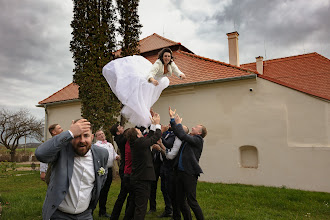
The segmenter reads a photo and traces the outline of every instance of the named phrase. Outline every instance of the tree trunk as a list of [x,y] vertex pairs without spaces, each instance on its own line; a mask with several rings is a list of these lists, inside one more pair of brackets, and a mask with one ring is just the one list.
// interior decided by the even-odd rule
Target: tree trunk
[[15,162],[15,157],[16,151],[14,150],[10,152],[11,158],[11,162]]

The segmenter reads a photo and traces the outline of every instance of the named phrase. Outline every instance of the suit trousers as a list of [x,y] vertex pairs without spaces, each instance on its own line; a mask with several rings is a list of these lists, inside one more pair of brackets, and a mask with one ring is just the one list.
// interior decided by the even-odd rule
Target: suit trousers
[[[124,173],[122,172],[120,172],[121,184],[120,192],[118,196],[112,211],[110,220],[118,220],[122,209],[122,207],[124,203],[129,192],[128,184],[125,184]],[[126,203],[126,209],[124,210],[127,210],[129,202]]]
[[170,214],[172,214],[173,209],[172,208],[172,204],[171,199],[169,195],[170,179],[170,168],[168,167],[164,164],[163,163],[160,170],[161,184],[161,189],[163,196],[165,204],[165,213]]
[[132,181],[132,183],[134,187],[134,195],[135,205],[134,216],[134,220],[144,220],[146,214],[148,202],[148,199],[150,195],[151,183],[151,181],[143,180],[134,180],[136,181]]
[[79,214],[71,214],[63,212],[57,209],[53,214],[50,219],[51,220],[61,220],[65,219],[70,220],[93,220],[92,211],[91,209],[88,209],[83,212]]
[[177,193],[176,192],[176,184],[177,172],[173,170],[170,170],[169,177],[169,182],[170,180],[169,187],[169,193],[172,204],[173,210],[173,219],[175,220],[179,220],[181,219],[181,215],[180,210],[184,215],[184,219],[192,219],[189,205],[188,204],[186,198],[180,208],[178,205],[176,198]]
[[183,206],[185,199],[187,199],[187,201],[190,207],[194,213],[197,220],[204,220],[204,218],[202,210],[199,205],[196,198],[196,192],[197,182],[198,176],[194,175],[187,174],[186,172],[182,171],[177,171],[177,181],[176,179],[177,184],[176,188],[177,194],[177,200],[178,206],[177,206],[180,210],[182,212],[183,216],[189,216],[189,214],[185,213],[184,214],[185,210],[181,210],[182,205]]
[[105,214],[106,212],[106,205],[108,194],[112,181],[113,176],[112,173],[112,168],[108,168],[108,173],[107,178],[100,192],[99,201],[99,215]]
[[155,172],[156,180],[151,182],[151,189],[150,193],[149,202],[150,210],[152,210],[156,211],[156,198],[157,190],[158,180],[160,176],[160,170],[161,164],[160,162],[156,162],[155,164],[154,162],[154,168]]
[[134,216],[135,205],[134,196],[134,188],[130,181],[130,176],[129,174],[125,174],[124,176],[124,180],[125,188],[127,188],[129,193],[129,195],[127,199],[127,203],[125,212],[125,216],[124,216],[123,220],[132,220]]

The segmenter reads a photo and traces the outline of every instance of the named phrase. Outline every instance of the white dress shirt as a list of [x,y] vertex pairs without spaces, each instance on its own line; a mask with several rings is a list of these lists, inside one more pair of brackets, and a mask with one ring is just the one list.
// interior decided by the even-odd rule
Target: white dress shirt
[[175,137],[175,140],[172,148],[170,149],[166,149],[166,153],[165,154],[167,159],[172,160],[175,158],[179,151],[181,146],[182,142],[178,137]]
[[101,142],[103,141],[98,141],[94,144],[96,145],[103,148],[107,149],[107,150],[109,154],[107,167],[110,168],[113,166],[114,161],[118,155],[114,149],[113,145],[112,144],[108,142],[104,143]]
[[48,168],[48,163],[46,163],[40,162],[40,175],[43,171],[45,174]]
[[161,129],[161,125],[160,124],[156,124],[155,126],[155,124],[151,124],[150,126],[150,130],[155,131],[157,130],[155,129]]
[[91,193],[94,186],[95,179],[95,175],[93,159],[91,149],[83,156],[74,156],[74,163],[73,172],[69,188],[67,193],[64,199],[59,206],[58,209],[63,212],[71,214],[78,214],[84,212],[88,208],[92,196]]

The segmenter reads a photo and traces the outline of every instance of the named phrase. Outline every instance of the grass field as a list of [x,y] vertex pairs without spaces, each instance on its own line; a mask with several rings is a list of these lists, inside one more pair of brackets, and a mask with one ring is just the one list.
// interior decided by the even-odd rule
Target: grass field
[[[312,192],[280,188],[231,184],[227,184],[198,182],[197,197],[206,219],[247,219],[268,219],[330,219],[330,193]],[[0,179],[0,200],[2,209],[0,220],[41,220],[41,210],[46,191],[46,184],[39,179],[39,172],[33,171],[10,171],[12,175],[2,175]],[[108,212],[111,212],[119,191],[120,185],[120,179],[118,178],[113,181],[108,197]],[[158,219],[157,216],[161,214],[164,208],[164,202],[159,188],[157,192],[157,212],[146,216],[146,219]],[[94,212],[94,219],[100,220],[105,218],[98,218],[98,207]]]

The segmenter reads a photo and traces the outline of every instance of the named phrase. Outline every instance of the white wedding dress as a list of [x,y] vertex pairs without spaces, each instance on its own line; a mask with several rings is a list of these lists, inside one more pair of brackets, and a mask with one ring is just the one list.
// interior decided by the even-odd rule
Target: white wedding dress
[[111,89],[124,106],[121,113],[131,124],[138,126],[143,126],[147,128],[151,123],[150,116],[151,118],[150,109],[158,99],[161,93],[169,84],[169,79],[166,77],[155,78],[159,83],[158,87],[147,81],[147,77],[152,65],[152,63],[143,57],[138,55],[134,55],[116,59],[110,62],[103,67],[103,75],[106,79]]

